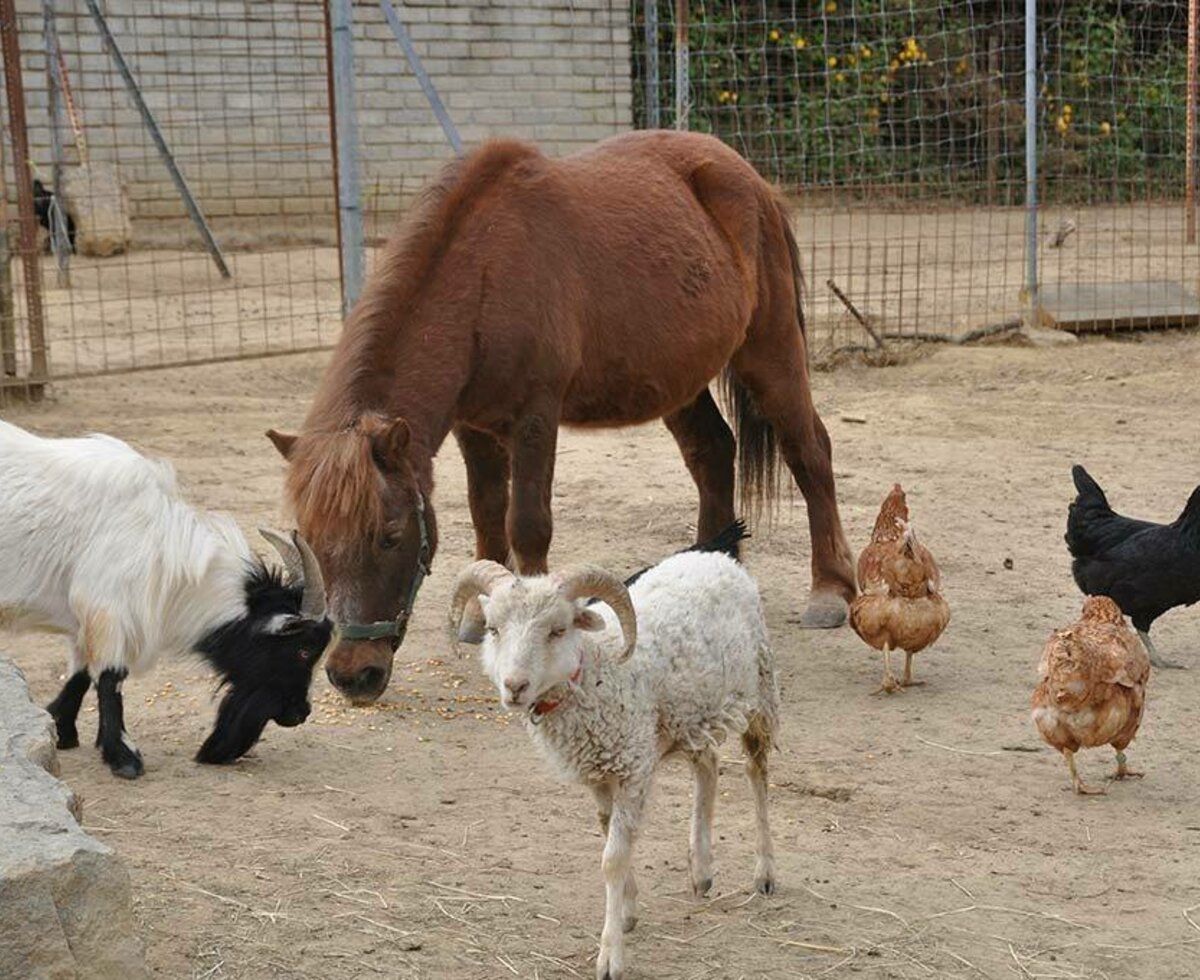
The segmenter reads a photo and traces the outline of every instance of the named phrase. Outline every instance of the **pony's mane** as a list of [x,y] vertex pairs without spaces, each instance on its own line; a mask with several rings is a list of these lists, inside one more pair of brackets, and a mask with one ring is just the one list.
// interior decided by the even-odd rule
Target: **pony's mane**
[[496,140],[485,143],[466,157],[449,162],[420,194],[401,220],[384,248],[375,270],[347,324],[347,338],[381,329],[392,329],[403,313],[414,305],[441,258],[455,238],[459,225],[472,206],[506,172],[523,162],[543,159],[539,150],[532,145],[513,140]]
[[358,426],[334,431],[310,431],[298,442],[287,473],[286,484],[294,515],[314,546],[322,544],[340,546],[380,533],[383,523],[383,478],[372,457],[370,442]]

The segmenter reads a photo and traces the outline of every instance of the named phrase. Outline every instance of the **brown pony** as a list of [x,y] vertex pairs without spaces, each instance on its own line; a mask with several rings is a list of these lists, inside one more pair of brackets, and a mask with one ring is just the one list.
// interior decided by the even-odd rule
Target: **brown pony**
[[[698,538],[705,539],[734,520],[734,453],[740,468],[742,503],[754,510],[777,493],[776,466],[781,454],[806,499],[812,540],[813,591],[805,624],[830,628],[842,624],[856,583],[836,504],[829,437],[814,408],[809,388],[797,249],[783,202],[750,165],[718,140],[696,134],[655,131],[618,136],[564,160],[549,160],[532,146],[510,141],[492,142],[446,167],[403,219],[351,314],[299,435],[268,434],[290,465],[285,489],[298,524],[322,564],[331,613],[343,631],[326,667],[330,680],[353,700],[371,701],[385,690],[412,599],[435,545],[432,457],[452,430],[465,460],[477,558],[513,563],[521,574],[545,572],[552,531],[551,493],[558,426],[626,426],[662,418],[676,440],[699,491]],[[721,373],[738,443],[709,392],[709,383]]]

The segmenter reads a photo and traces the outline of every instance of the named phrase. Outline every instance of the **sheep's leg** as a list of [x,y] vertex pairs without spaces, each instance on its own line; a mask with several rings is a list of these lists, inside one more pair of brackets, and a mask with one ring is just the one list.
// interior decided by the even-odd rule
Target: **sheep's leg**
[[713,884],[712,827],[718,777],[718,757],[714,750],[709,749],[690,755],[694,777],[694,794],[689,855],[689,868],[694,897],[701,898],[707,894]]
[[756,812],[756,843],[755,888],[761,894],[768,895],[773,894],[776,888],[775,865],[769,823],[767,794],[768,786],[768,757],[771,747],[770,725],[760,716],[756,716],[742,737],[746,760],[746,771],[754,796]]
[[61,750],[73,749],[79,745],[77,725],[77,717],[84,697],[91,684],[91,679],[86,667],[79,668],[69,677],[59,694],[47,707],[47,712],[54,718],[57,734],[57,748]]
[[507,516],[507,534],[518,572],[523,575],[544,574],[547,570],[547,558],[552,536],[551,499],[559,418],[559,402],[549,403],[544,401],[524,412],[514,425],[510,443],[512,474],[512,495]]
[[1102,788],[1093,788],[1083,783],[1077,771],[1075,759],[1075,752],[1065,748],[1062,752],[1067,762],[1071,777],[1074,790],[1078,795],[1104,795],[1107,791]]
[[697,527],[697,542],[707,541],[732,523],[734,518],[735,456],[735,441],[729,426],[724,420],[709,390],[705,388],[691,404],[669,415],[664,416],[664,423],[675,439],[699,493],[699,513]]
[[614,795],[606,845],[601,863],[606,885],[606,912],[596,969],[597,980],[623,980],[625,968],[624,941],[625,899],[636,834],[640,824],[648,787],[640,786],[631,788],[627,785],[618,788]]
[[[635,874],[632,868],[627,872],[624,894],[625,901],[622,926],[624,932],[631,932],[637,924],[637,899],[638,891]],[[598,818],[602,834],[607,838],[609,831],[613,805],[613,787],[606,783],[593,786],[592,791],[596,801],[598,810]]]
[[1152,665],[1161,669],[1187,669],[1186,666],[1175,662],[1166,660],[1159,655],[1147,631],[1141,630],[1137,630],[1138,634],[1144,645],[1148,653]]
[[123,698],[121,686],[128,673],[123,669],[105,669],[96,682],[99,700],[99,729],[98,742],[105,762],[117,776],[130,779],[143,775],[144,767],[141,754],[126,734],[123,718]]

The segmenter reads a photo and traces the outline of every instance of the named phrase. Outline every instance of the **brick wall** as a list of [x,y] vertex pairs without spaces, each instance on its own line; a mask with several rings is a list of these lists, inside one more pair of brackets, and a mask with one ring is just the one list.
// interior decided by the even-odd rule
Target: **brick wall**
[[[264,233],[277,227],[321,237],[332,227],[333,199],[323,12],[321,0],[106,0],[109,23],[187,180],[215,227]],[[467,146],[491,136],[511,135],[534,140],[553,156],[567,153],[630,127],[629,0],[417,0],[395,5]],[[362,189],[370,230],[371,216],[394,211],[452,153],[375,0],[355,0],[355,55]],[[69,74],[91,158],[117,164],[128,188],[138,235],[154,224],[180,224],[184,210],[82,2],[59,2],[58,28]],[[31,155],[47,174],[51,157],[40,0],[18,0]],[[79,159],[68,123],[64,135],[69,163]]]

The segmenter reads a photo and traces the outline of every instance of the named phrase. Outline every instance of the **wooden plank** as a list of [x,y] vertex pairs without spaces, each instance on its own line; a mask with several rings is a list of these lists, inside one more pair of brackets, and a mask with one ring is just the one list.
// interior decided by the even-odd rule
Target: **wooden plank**
[[1047,284],[1040,287],[1038,293],[1038,319],[1042,326],[1074,332],[1131,329],[1200,327],[1200,300],[1176,281],[1130,281],[1128,282]]

